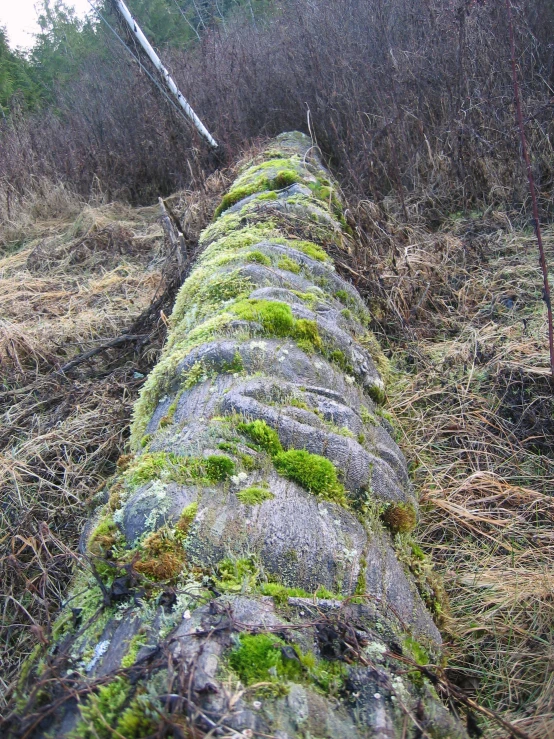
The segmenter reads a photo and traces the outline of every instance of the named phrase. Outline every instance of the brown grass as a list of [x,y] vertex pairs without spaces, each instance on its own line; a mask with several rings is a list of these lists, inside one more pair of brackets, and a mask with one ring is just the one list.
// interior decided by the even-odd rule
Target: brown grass
[[[0,701],[8,700],[21,663],[36,643],[48,637],[50,624],[59,607],[72,573],[79,535],[95,494],[115,468],[125,446],[131,409],[144,378],[156,360],[166,332],[162,312],[170,313],[172,295],[167,292],[177,271],[175,256],[168,251],[155,207],[135,209],[117,204],[91,206],[82,204],[76,214],[70,208],[52,219],[48,204],[43,205],[48,219],[31,222],[28,211],[0,230],[5,254],[0,260],[0,490],[2,505],[0,512],[0,626]],[[210,218],[228,179],[220,173],[208,179],[202,191],[177,193],[170,201],[193,241]],[[135,324],[143,340],[104,351],[64,375],[58,369],[76,356],[128,331]],[[29,236],[21,247],[11,241],[15,232],[21,235],[29,228]]]
[[[476,698],[537,739],[554,736],[554,532],[554,456],[554,400],[549,379],[548,342],[545,307],[541,297],[541,276],[532,232],[515,229],[505,212],[493,212],[454,219],[436,234],[398,227],[390,214],[364,204],[364,234],[374,237],[373,246],[359,260],[360,286],[374,290],[370,301],[382,343],[387,345],[393,368],[388,400],[421,497],[423,516],[416,538],[443,577],[452,610],[446,621],[450,677]],[[544,230],[547,259],[554,264],[554,226]],[[487,737],[502,737],[506,734],[492,725],[485,727]]]

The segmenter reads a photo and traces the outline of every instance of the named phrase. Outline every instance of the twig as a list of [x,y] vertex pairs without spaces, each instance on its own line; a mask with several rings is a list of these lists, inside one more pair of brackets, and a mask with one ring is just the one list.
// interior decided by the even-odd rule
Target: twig
[[96,355],[109,348],[131,341],[139,340],[148,336],[148,334],[125,334],[112,339],[91,350],[79,355],[72,360],[61,367],[57,372],[64,373],[76,366]]
[[543,276],[543,299],[547,305],[551,375],[554,380],[554,335],[552,311],[548,274],[539,219],[535,184],[526,140],[521,104],[516,62],[516,54],[513,23],[511,4],[511,0],[505,0],[507,12],[510,40],[511,60],[514,94],[522,151],[525,162],[529,187],[532,203],[534,226],[540,254],[540,264]]

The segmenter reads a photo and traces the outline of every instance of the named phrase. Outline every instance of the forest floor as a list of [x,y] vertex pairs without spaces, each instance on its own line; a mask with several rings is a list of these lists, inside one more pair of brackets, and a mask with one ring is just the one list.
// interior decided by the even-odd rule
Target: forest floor
[[[352,214],[362,239],[345,271],[368,298],[376,333],[392,363],[387,400],[422,503],[422,520],[415,535],[444,581],[450,604],[443,620],[450,678],[480,703],[497,711],[534,739],[554,737],[554,399],[548,373],[546,313],[533,233],[516,227],[505,212],[458,214],[433,233],[422,226],[399,227],[392,212],[363,201]],[[111,473],[125,447],[131,408],[146,374],[155,363],[165,336],[165,317],[171,309],[170,277],[177,265],[163,235],[157,206],[135,209],[116,204],[91,206],[69,200],[54,220],[27,218],[20,229],[0,232],[0,544],[1,617],[0,624],[1,701],[9,701],[20,663],[38,641],[44,641],[71,576],[79,534],[91,497]],[[169,199],[192,240],[208,222],[229,180],[225,173],[209,177],[202,190],[178,193]],[[108,349],[64,372],[60,369],[73,358],[111,338],[129,333],[139,337]],[[548,259],[554,265],[554,226],[544,232]],[[487,737],[505,737],[505,731],[480,723]]]

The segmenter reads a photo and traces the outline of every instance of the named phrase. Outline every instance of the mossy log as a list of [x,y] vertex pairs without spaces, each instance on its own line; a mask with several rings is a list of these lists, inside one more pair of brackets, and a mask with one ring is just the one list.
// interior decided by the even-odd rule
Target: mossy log
[[340,194],[305,136],[297,133],[280,135],[257,160],[246,165],[201,238],[202,254],[176,299],[167,345],[134,410],[132,453],[123,458],[82,538],[83,567],[44,647],[27,662],[20,682],[18,712],[8,722],[13,737],[224,737],[461,737],[467,736],[459,721],[447,711],[416,664],[441,661],[441,637],[434,620],[441,612],[440,591],[421,552],[408,535],[417,521],[417,504],[402,454],[383,411],[385,360],[368,329],[369,314],[358,292],[334,272],[331,254],[348,248]]

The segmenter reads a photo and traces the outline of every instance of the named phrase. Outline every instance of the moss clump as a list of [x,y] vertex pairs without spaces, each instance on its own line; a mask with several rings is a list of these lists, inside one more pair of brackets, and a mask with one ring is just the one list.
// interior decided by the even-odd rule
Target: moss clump
[[260,572],[259,568],[253,558],[225,558],[218,563],[217,568],[217,576],[215,579],[218,589],[224,592],[247,592],[251,591],[255,588]]
[[190,528],[196,517],[198,510],[198,504],[196,501],[186,506],[183,510],[175,527],[175,537],[179,540],[184,540],[188,535]]
[[235,471],[235,462],[229,457],[225,455],[212,455],[207,458],[204,463],[206,477],[213,482],[220,482],[229,478]]
[[248,435],[258,447],[273,457],[283,451],[277,432],[273,429],[264,421],[259,419],[252,422],[246,423],[239,423],[238,430]]
[[278,268],[291,272],[295,274],[299,274],[301,269],[301,265],[294,260],[286,256],[282,256],[279,260],[277,264]]
[[128,698],[130,691],[130,683],[125,679],[117,676],[113,681],[100,687],[96,694],[91,694],[86,701],[79,707],[82,719],[70,735],[71,739],[112,739],[114,733],[111,727],[117,726],[120,717]]
[[351,375],[354,374],[353,368],[347,359],[343,351],[338,349],[335,349],[328,354],[328,358],[333,362],[338,365],[340,369],[347,373]]
[[321,246],[311,241],[300,240],[289,242],[289,245],[305,254],[309,257],[317,261],[325,262],[330,260],[329,256]]
[[113,547],[121,536],[119,530],[111,517],[106,517],[97,525],[89,539],[88,548],[89,552],[94,556],[105,556],[107,551]]
[[229,457],[225,455],[212,455],[206,458],[180,457],[172,453],[157,452],[143,454],[125,474],[127,485],[132,488],[156,479],[184,484],[191,482],[206,484],[212,482],[221,482],[229,478],[235,472],[235,462]]
[[275,604],[279,606],[286,606],[290,597],[310,597],[310,594],[302,588],[290,588],[280,584],[281,583],[265,583],[260,586],[260,592],[264,595],[273,597]]
[[126,471],[125,478],[129,486],[136,487],[160,477],[163,471],[168,469],[170,462],[172,462],[172,456],[162,452],[156,453],[146,453],[139,457],[134,464]]
[[244,320],[258,322],[262,324],[264,331],[276,336],[284,337],[291,334],[294,326],[295,321],[290,306],[283,302],[252,299],[246,299],[236,303],[230,310]]
[[345,488],[338,480],[335,466],[327,458],[302,450],[293,449],[278,453],[273,459],[275,467],[279,473],[296,482],[309,491],[324,499],[344,506],[348,505]]
[[319,334],[316,321],[307,319],[299,319],[295,321],[294,332],[294,337],[297,341],[297,343],[303,350],[307,349],[310,351],[321,350],[323,346],[323,343]]
[[253,486],[248,488],[244,489],[237,493],[237,497],[240,502],[246,505],[259,505],[266,500],[273,499],[275,496],[266,488]]
[[384,510],[381,517],[385,524],[393,534],[401,534],[411,532],[415,527],[417,523],[417,513],[413,505],[409,503],[393,503]]
[[[256,193],[261,193],[260,200],[264,195],[263,200],[276,199],[276,194],[265,192],[283,189],[299,181],[301,176],[291,168],[282,169],[272,176],[263,173],[256,176],[259,166],[249,170],[237,180],[231,189],[223,198],[214,215],[216,220],[220,215],[238,202]],[[276,162],[269,161],[267,164],[271,167],[277,166]],[[279,160],[285,166],[290,163],[286,160]]]
[[133,563],[136,571],[155,581],[162,581],[174,579],[178,576],[183,568],[185,558],[185,554],[182,542],[167,526],[162,528],[146,537],[140,546],[141,559]]
[[128,739],[142,739],[145,737],[154,735],[159,725],[159,721],[155,719],[159,716],[159,712],[153,709],[151,705],[150,699],[145,696],[138,696],[132,700],[128,707],[124,711],[119,720],[116,729],[118,734]]
[[249,436],[260,449],[266,452],[271,456],[276,469],[279,473],[296,482],[309,491],[326,500],[337,503],[346,507],[348,503],[344,486],[338,481],[336,469],[332,462],[324,457],[302,450],[293,449],[284,451],[276,431],[269,426],[265,421],[257,420],[252,422],[239,424],[238,429]]
[[416,663],[423,666],[428,665],[430,661],[429,655],[426,649],[418,642],[410,636],[407,636],[403,641],[403,647],[413,658]]
[[147,638],[144,633],[138,633],[130,640],[126,655],[123,658],[121,662],[121,667],[128,668],[134,665],[140,648],[146,644]]
[[137,696],[129,702],[131,687],[129,681],[121,677],[116,677],[113,681],[100,687],[97,693],[89,695],[86,701],[80,706],[81,720],[76,727],[69,735],[70,739],[111,739],[118,736],[127,739],[138,739],[155,733],[158,722],[154,719],[156,712],[150,708],[150,700],[143,696]]
[[271,265],[271,261],[268,256],[259,251],[253,251],[248,254],[247,259],[248,262],[261,264],[267,266]]
[[317,660],[312,653],[304,653],[295,645],[290,645],[275,634],[241,634],[239,638],[239,646],[229,654],[229,664],[246,686],[263,683],[304,682],[327,695],[335,695],[341,688],[345,672],[344,664],[336,661]]
[[262,682],[274,682],[279,679],[284,680],[299,681],[303,671],[303,666],[298,657],[296,650],[292,652],[297,658],[286,658],[283,653],[286,642],[272,634],[241,634],[240,639],[240,645],[229,655],[229,664],[246,686]]

